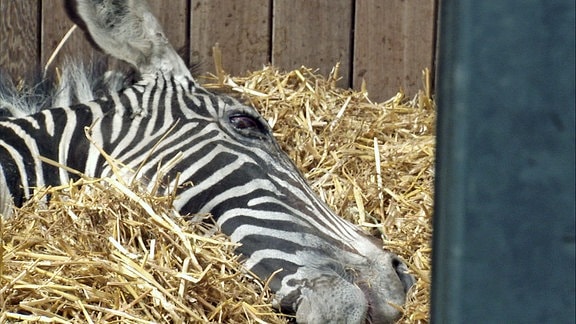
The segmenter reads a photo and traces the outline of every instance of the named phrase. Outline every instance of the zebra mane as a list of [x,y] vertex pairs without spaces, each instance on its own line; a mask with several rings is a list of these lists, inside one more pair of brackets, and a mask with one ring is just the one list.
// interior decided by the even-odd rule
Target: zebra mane
[[22,82],[15,83],[10,75],[4,70],[0,68],[0,117],[18,117],[31,114],[38,111],[43,107],[48,106],[54,90],[53,84],[48,79],[39,77],[41,75],[36,73]]
[[134,69],[124,64],[116,67],[112,70],[107,70],[107,62],[103,59],[92,59],[87,63],[71,59],[66,59],[61,72],[52,72],[46,75],[38,72],[23,80],[16,81],[7,73],[0,69],[0,117],[21,117],[33,114],[47,108],[68,106],[93,100],[109,93],[119,91],[135,83],[139,78]]

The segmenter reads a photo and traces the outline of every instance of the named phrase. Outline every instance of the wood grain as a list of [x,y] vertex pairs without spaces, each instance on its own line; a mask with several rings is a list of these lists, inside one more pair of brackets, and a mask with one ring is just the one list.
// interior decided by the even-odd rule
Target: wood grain
[[25,78],[27,72],[38,68],[39,64],[39,29],[38,24],[39,2],[35,0],[0,0],[0,68],[5,70],[16,80]]
[[273,8],[273,30],[272,63],[282,69],[290,69],[297,68],[303,65],[313,68],[319,68],[320,73],[327,75],[336,63],[341,62],[340,74],[342,78],[340,85],[348,87],[350,83],[351,38],[353,2],[349,0],[274,0]]
[[217,42],[221,50],[224,70],[233,75],[239,75],[249,70],[261,69],[263,65],[270,62],[269,54],[270,50],[270,0],[237,1],[233,0],[193,0],[191,12],[191,60],[200,63],[203,71],[214,71],[212,48]]
[[396,94],[399,89],[403,89],[410,96],[415,94],[418,89],[422,89],[422,72],[423,68],[430,68],[433,72],[435,25],[435,0],[408,1],[400,0],[357,0],[356,7],[353,71],[353,84],[355,88],[359,88],[364,78],[366,80],[370,97],[377,100],[384,100]]
[[[402,88],[410,97],[422,87],[422,68],[434,69],[436,9],[437,0],[258,0],[246,1],[224,0],[178,0],[170,1],[150,0],[150,6],[164,27],[168,38],[186,61],[203,63],[200,72],[214,71],[212,48],[218,42],[223,55],[223,67],[229,74],[240,75],[249,70],[255,70],[270,62],[282,69],[292,69],[305,65],[317,69],[326,76],[337,62],[341,63],[340,74],[343,78],[339,86],[359,88],[365,79],[371,96],[374,100],[385,100]],[[44,65],[72,24],[64,12],[62,0],[0,0],[0,64],[12,74],[19,75]],[[64,56],[85,60],[97,54],[78,29],[61,49],[53,66],[62,65]]]

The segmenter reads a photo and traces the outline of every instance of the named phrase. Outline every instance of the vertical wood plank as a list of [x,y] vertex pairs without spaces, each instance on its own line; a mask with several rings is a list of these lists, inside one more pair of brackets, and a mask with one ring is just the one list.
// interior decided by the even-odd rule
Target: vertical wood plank
[[235,1],[231,0],[192,0],[190,32],[191,38],[191,58],[193,62],[200,63],[200,71],[214,71],[212,48],[217,42],[222,52],[223,69],[233,75],[238,75],[248,70],[261,69],[263,65],[269,63],[270,41],[270,0]]
[[353,4],[352,0],[274,0],[273,42],[272,49],[272,63],[283,69],[290,69],[297,68],[303,65],[313,68],[319,68],[321,74],[327,75],[337,62],[341,62],[340,74],[342,78],[340,85],[346,87],[350,86],[351,37]]
[[[370,96],[378,101],[388,98],[401,88],[411,95],[421,88],[421,70],[426,67],[433,68],[434,59],[435,15],[436,0],[409,1],[395,0],[293,0],[259,0],[247,2],[228,0],[173,0],[168,7],[164,1],[152,0],[150,6],[165,28],[166,34],[176,49],[183,53],[185,60],[204,63],[204,71],[213,70],[212,47],[218,41],[223,53],[224,69],[233,74],[240,74],[248,70],[254,70],[271,61],[280,68],[289,69],[304,65],[320,68],[320,73],[327,74],[338,60],[342,63],[341,71],[344,81],[339,85],[359,87],[364,78],[367,82]],[[45,63],[72,24],[67,17],[60,1],[0,0],[0,47],[0,64],[12,74],[23,73],[34,66]],[[61,65],[64,55],[87,60],[95,52],[78,29],[69,39],[54,64]]]
[[422,69],[427,68],[433,69],[434,58],[435,12],[436,0],[411,1],[397,0],[356,0],[355,38],[353,73],[353,83],[355,88],[359,88],[364,78],[366,81],[370,97],[376,100],[384,100],[394,95],[399,89],[403,89],[408,95],[412,95],[422,88]]
[[38,22],[39,2],[35,0],[0,0],[0,68],[5,70],[16,80],[26,77],[26,72],[29,71],[39,64],[38,55],[39,31]]

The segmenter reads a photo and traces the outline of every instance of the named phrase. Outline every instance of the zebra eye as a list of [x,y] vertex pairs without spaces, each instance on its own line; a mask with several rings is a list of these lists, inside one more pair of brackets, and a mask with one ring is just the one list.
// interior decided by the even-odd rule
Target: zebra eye
[[247,137],[261,139],[265,139],[268,133],[267,128],[262,121],[257,118],[247,114],[242,113],[229,116],[229,120],[232,125],[237,132],[242,135]]
[[232,116],[229,118],[232,125],[238,129],[245,130],[247,129],[258,130],[261,128],[258,121],[253,118],[253,117],[245,115],[235,115],[237,116]]

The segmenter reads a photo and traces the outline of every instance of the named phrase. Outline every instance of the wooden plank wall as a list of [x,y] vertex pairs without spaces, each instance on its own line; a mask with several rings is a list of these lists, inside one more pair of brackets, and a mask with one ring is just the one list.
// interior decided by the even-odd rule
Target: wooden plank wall
[[[223,54],[223,64],[226,71],[236,76],[270,63],[286,71],[303,65],[317,69],[327,75],[337,62],[341,63],[340,74],[342,78],[339,85],[358,89],[365,79],[371,99],[384,101],[402,88],[410,96],[422,88],[422,69],[429,68],[433,71],[435,46],[436,0],[257,0],[245,1],[223,0],[175,0],[169,1],[149,0],[151,7],[165,28],[167,36],[188,62],[200,63],[200,72],[213,71],[212,47],[218,42]],[[19,78],[30,68],[44,66],[62,38],[72,26],[64,11],[62,1],[54,0],[0,0],[0,66]],[[96,55],[80,31],[76,29],[59,54],[53,65],[61,64],[64,56],[84,58]]]

